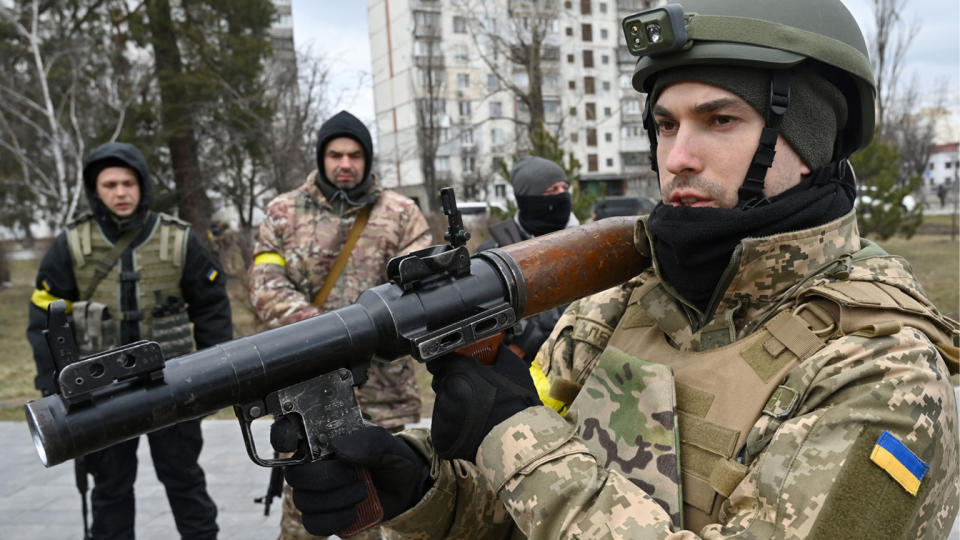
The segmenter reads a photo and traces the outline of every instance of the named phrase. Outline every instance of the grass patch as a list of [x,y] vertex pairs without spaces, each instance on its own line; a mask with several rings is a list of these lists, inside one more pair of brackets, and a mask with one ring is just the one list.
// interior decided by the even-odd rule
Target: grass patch
[[[960,310],[960,243],[951,240],[949,235],[916,235],[909,240],[899,237],[876,242],[889,253],[905,257],[911,264],[916,275],[928,296],[943,313],[957,321]],[[938,218],[949,218],[949,216],[931,216]]]

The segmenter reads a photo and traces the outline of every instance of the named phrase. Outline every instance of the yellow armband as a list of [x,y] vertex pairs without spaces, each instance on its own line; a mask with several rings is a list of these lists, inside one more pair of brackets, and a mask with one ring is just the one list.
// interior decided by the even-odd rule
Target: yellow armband
[[272,264],[284,267],[286,266],[286,261],[281,255],[275,252],[265,252],[255,255],[254,264]]
[[[47,311],[51,303],[61,299],[46,291],[38,289],[35,289],[31,297],[31,302],[42,310]],[[65,301],[67,306],[66,309],[66,313],[71,313],[72,309],[72,301]]]
[[538,362],[535,359],[531,364],[530,369],[530,373],[541,401],[544,405],[553,409],[562,415],[567,412],[567,405],[563,401],[550,397],[550,390],[551,384],[542,370]]

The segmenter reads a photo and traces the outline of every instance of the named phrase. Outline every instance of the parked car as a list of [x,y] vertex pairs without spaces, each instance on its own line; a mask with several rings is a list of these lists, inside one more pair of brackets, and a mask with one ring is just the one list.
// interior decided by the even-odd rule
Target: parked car
[[595,205],[593,212],[593,219],[597,220],[609,217],[620,216],[640,215],[649,214],[658,203],[655,199],[648,197],[618,196],[610,196]]
[[501,204],[482,201],[465,201],[461,202],[457,201],[457,206],[462,216],[464,223],[468,228],[485,227],[491,217],[491,212],[494,208],[501,213],[505,213],[507,210]]

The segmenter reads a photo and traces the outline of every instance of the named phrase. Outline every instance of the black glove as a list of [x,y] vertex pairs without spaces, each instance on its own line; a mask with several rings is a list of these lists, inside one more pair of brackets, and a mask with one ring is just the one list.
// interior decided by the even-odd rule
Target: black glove
[[367,487],[357,470],[358,466],[366,469],[371,476],[383,509],[383,520],[389,520],[411,508],[419,502],[430,486],[430,466],[426,460],[403,441],[379,426],[369,425],[349,434],[330,440],[333,456],[308,464],[286,467],[284,477],[293,490],[293,502],[302,513],[302,522],[307,531],[315,535],[330,535],[342,531],[358,520],[357,506],[367,498]]
[[432,387],[436,394],[431,427],[432,439],[438,455],[446,459],[456,458],[474,461],[480,443],[493,427],[523,409],[542,404],[529,373],[529,365],[505,346],[500,346],[495,363],[490,366],[483,365],[473,358],[454,353],[427,363],[428,370],[433,374]]

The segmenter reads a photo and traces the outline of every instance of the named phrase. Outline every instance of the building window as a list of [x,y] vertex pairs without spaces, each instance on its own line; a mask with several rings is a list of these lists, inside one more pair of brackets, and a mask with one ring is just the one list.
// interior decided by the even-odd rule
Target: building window
[[613,138],[613,137],[612,133],[608,132],[606,132],[605,135],[605,142],[612,142]]
[[611,158],[607,158],[606,161],[606,166],[609,167],[613,167],[613,159]]
[[575,57],[573,54],[569,54],[568,53],[567,58],[568,63],[572,63],[571,64],[575,62]]
[[575,107],[570,107],[569,110],[569,115],[575,117],[576,117],[577,113],[577,108]]
[[472,173],[475,169],[475,157],[471,156],[461,156],[462,170],[463,173]]
[[625,74],[620,76],[620,87],[626,89],[632,88],[632,75]]
[[[502,199],[506,198],[506,186],[503,184],[497,184],[494,186],[495,190],[495,197]],[[499,164],[503,160],[495,156],[494,161],[493,169],[498,171]]]
[[637,99],[629,99],[623,101],[623,107],[624,113],[629,114],[641,114],[641,110],[640,101]]
[[606,92],[610,91],[611,87],[611,83],[608,81],[603,81],[602,84],[603,90]]
[[465,73],[458,73],[457,76],[457,88],[461,90],[466,90],[469,86],[469,74]]
[[592,42],[592,26],[589,24],[581,24],[581,30],[582,40],[585,42]]
[[464,34],[467,32],[467,28],[466,19],[461,16],[453,16],[453,29],[454,33]]
[[572,9],[572,2],[570,1],[565,1],[564,4],[564,8],[567,9]]
[[597,132],[595,128],[586,128],[586,142],[587,146],[597,146]]
[[594,172],[598,171],[598,158],[597,154],[588,154],[587,158],[588,164],[588,172]]
[[456,62],[465,64],[469,62],[469,53],[468,49],[466,45],[461,44],[454,47],[454,57]]
[[416,11],[414,14],[415,29],[420,32],[433,34],[438,32],[439,30],[440,17],[438,13],[425,11]]
[[605,54],[601,56],[601,63],[605,65],[608,65],[609,63],[609,56]]
[[578,141],[578,133],[575,132],[570,134],[570,139],[571,143],[577,143]]
[[612,116],[612,109],[609,107],[605,107],[604,109],[604,113],[605,117],[609,117]]
[[594,77],[589,77],[584,77],[584,94],[595,94],[595,81]]
[[497,76],[494,74],[487,74],[487,91],[494,91],[498,89],[499,83]]
[[609,31],[605,28],[600,29],[600,34],[601,40],[607,40],[609,35]]
[[566,36],[571,37],[574,35],[574,32],[572,27],[567,27],[565,30],[565,32]]
[[504,138],[502,129],[498,128],[492,128],[490,131],[490,139],[492,145],[499,145],[504,143]]
[[596,120],[596,103],[585,103],[585,120]]
[[602,13],[607,13],[607,4],[604,2],[600,2],[598,6],[599,12]]
[[473,129],[464,129],[460,134],[461,145],[472,145],[474,142],[474,134]]
[[496,118],[502,116],[502,105],[499,101],[489,103],[489,116],[492,118]]
[[590,15],[591,13],[591,0],[581,0],[581,14],[584,15]]
[[576,83],[574,80],[570,80],[569,82],[568,80],[568,88],[571,90],[575,90],[576,88]]
[[594,67],[593,50],[583,50],[583,66],[586,68],[590,68]]
[[644,132],[642,126],[637,124],[632,124],[623,126],[622,131],[622,137],[626,139],[638,138],[644,135]]
[[439,87],[444,77],[442,71],[438,69],[429,70],[420,68],[418,71],[418,77],[420,85],[424,87]]
[[459,115],[462,117],[469,117],[471,114],[471,109],[472,109],[470,101],[458,101]]
[[450,161],[448,156],[436,156],[434,166],[437,171],[450,171]]
[[552,115],[556,114],[560,107],[560,102],[556,100],[543,100],[544,111],[545,115]]
[[529,75],[524,71],[519,71],[514,73],[513,77],[515,85],[519,87],[527,87],[529,84]]

